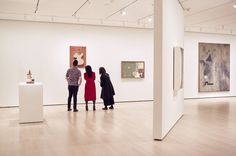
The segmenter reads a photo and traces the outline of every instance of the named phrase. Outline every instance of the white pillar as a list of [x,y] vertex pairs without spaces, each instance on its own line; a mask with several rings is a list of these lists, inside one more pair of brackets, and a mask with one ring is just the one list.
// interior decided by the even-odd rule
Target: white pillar
[[154,14],[155,18],[154,22],[154,100],[153,123],[153,135],[154,139],[158,140],[162,140],[183,114],[183,100],[184,98],[182,89],[175,93],[173,90],[173,48],[176,46],[183,47],[184,37],[184,20],[183,11],[178,1],[179,0],[155,0]]

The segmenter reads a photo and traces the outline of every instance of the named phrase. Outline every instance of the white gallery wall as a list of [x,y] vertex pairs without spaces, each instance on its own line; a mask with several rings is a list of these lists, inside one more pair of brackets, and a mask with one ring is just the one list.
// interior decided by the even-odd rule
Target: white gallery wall
[[[184,81],[184,88],[185,88],[184,92],[185,98],[200,98],[215,97],[219,97],[236,96],[236,69],[235,71],[236,63],[235,59],[236,57],[236,36],[228,35],[207,34],[205,33],[197,33],[185,32],[184,49]],[[223,43],[230,44],[230,91],[224,92],[198,92],[198,61],[199,57],[198,44],[199,42],[214,43]]]
[[[184,94],[184,90],[183,88],[174,93],[173,88],[173,48],[177,46],[178,47],[184,47],[184,18],[183,11],[180,5],[177,0],[155,0],[155,25],[154,44],[155,48],[154,57],[154,111],[153,125],[154,129],[154,139],[162,140],[180,118],[183,114]],[[166,18],[170,16],[172,18]]]
[[[87,46],[87,64],[91,65],[97,76],[96,85],[98,102],[100,100],[100,91],[98,70],[100,66],[104,66],[111,77],[116,92],[115,101],[128,101],[153,100],[153,31],[146,29],[138,29],[111,27],[101,27],[81,25],[76,25],[49,23],[30,22],[14,21],[0,20],[0,67],[1,71],[0,82],[0,106],[18,106],[18,83],[26,80],[26,75],[29,69],[32,71],[33,77],[37,81],[42,82],[44,87],[44,104],[66,104],[67,100],[67,84],[65,80],[65,73],[69,66],[69,46]],[[140,80],[134,79],[121,79],[121,61],[145,61],[145,78]],[[78,103],[83,103],[84,87],[84,81],[78,93]],[[85,73],[83,68],[82,73]]]

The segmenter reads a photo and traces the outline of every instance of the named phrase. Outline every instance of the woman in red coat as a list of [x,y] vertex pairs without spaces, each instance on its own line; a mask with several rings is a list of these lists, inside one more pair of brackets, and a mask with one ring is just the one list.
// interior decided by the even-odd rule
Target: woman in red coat
[[96,110],[95,106],[96,96],[96,92],[95,81],[94,83],[95,79],[95,74],[92,70],[91,66],[88,65],[85,67],[86,73],[84,73],[84,79],[86,80],[85,87],[85,92],[84,97],[86,104],[86,111],[88,111],[88,101],[93,101],[93,110]]

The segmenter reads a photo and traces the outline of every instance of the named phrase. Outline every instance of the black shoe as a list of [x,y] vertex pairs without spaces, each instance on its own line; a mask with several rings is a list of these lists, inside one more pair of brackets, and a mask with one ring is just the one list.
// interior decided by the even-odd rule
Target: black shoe
[[86,111],[88,111],[88,106],[86,106]]
[[110,106],[109,109],[114,109],[114,107],[112,106]]
[[73,109],[68,109],[68,111],[71,111]]
[[95,104],[93,107],[93,111],[97,110],[96,109]]
[[78,109],[75,109],[74,112],[78,112]]
[[109,108],[106,107],[102,108],[102,110],[109,110],[107,109]]

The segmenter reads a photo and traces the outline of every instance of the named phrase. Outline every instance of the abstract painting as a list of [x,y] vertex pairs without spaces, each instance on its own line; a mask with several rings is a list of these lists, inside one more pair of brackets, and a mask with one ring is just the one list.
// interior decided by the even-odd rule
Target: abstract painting
[[70,67],[74,66],[73,65],[73,61],[76,60],[78,61],[78,67],[80,68],[84,68],[86,65],[86,47],[76,46],[70,46]]
[[144,78],[145,70],[145,65],[144,61],[122,61],[121,64],[121,77],[124,78],[130,78],[139,79]]
[[205,43],[199,43],[199,92],[210,92],[225,91],[229,91],[230,89],[230,46],[229,44],[225,44]]
[[183,88],[183,69],[184,59],[183,52],[184,52],[183,48],[179,47],[174,47],[173,54],[174,60],[172,61],[174,61],[173,65],[175,66],[173,66],[174,72],[173,77],[174,81],[173,86],[174,91],[178,91],[179,89]]

